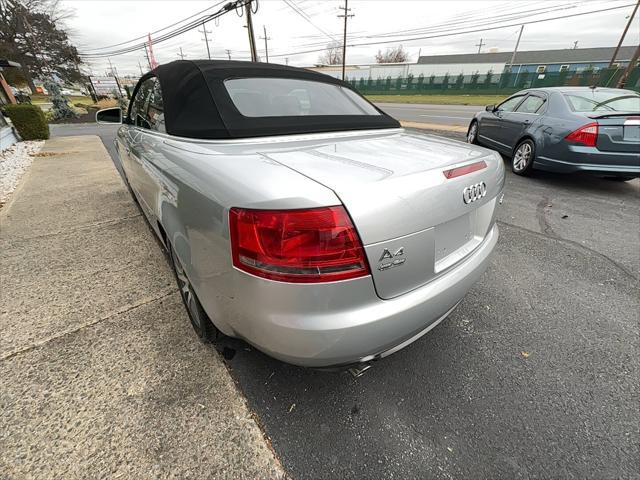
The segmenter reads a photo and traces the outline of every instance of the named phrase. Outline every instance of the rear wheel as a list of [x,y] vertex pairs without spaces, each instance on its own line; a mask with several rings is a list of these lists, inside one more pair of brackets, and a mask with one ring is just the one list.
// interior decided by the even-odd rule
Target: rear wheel
[[478,125],[477,121],[474,120],[470,125],[468,130],[467,137],[467,143],[474,144],[478,144],[477,138],[478,130]]
[[219,338],[220,334],[207,315],[202,306],[190,282],[182,265],[170,243],[167,242],[171,260],[176,279],[183,302],[186,308],[192,325],[199,338],[203,341],[213,341]]
[[531,172],[535,157],[535,146],[532,140],[526,139],[519,143],[514,151],[512,159],[512,171],[516,174],[525,176],[530,174]]

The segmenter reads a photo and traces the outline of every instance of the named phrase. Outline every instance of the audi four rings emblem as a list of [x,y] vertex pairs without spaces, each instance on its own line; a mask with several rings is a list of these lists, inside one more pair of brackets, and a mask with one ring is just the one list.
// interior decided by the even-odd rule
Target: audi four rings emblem
[[485,183],[481,182],[467,187],[463,191],[463,200],[465,204],[468,204],[476,201],[482,198],[486,195],[487,191],[487,187]]

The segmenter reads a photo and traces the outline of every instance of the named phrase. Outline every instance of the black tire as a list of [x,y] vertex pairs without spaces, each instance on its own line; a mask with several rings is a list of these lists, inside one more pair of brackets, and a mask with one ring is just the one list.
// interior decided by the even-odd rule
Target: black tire
[[467,143],[478,145],[478,122],[475,120],[473,120],[470,125],[468,129],[467,136],[467,140],[466,138]]
[[533,165],[535,160],[536,151],[534,142],[530,139],[525,139],[518,143],[518,144],[514,150],[511,160],[511,166],[513,173],[523,176],[527,176],[530,175],[533,169]]
[[204,342],[213,342],[219,339],[221,335],[219,331],[214,325],[204,310],[187,276],[185,271],[176,255],[174,249],[167,239],[167,247],[174,274],[183,303],[187,311],[191,324],[199,339]]

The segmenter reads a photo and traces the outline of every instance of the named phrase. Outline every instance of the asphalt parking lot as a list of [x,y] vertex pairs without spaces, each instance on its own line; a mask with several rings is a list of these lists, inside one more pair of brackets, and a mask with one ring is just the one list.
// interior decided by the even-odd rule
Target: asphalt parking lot
[[[275,361],[239,341],[227,340],[214,347],[223,352],[232,373],[292,478],[637,478],[640,437],[640,359],[638,277],[640,273],[640,181],[622,183],[589,177],[537,173],[529,179],[507,174],[504,203],[497,214],[502,235],[489,270],[447,320],[413,345],[382,361],[362,377],[303,369]],[[82,126],[53,126],[52,135],[100,134],[107,148],[116,129],[109,127]]]

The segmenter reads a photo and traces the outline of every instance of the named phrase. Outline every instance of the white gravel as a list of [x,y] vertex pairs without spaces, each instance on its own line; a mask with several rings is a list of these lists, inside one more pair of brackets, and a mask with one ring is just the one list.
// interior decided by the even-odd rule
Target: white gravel
[[33,159],[32,155],[37,154],[44,144],[44,141],[26,141],[19,142],[0,153],[0,206],[7,201],[10,195],[16,187],[25,171],[29,168]]

